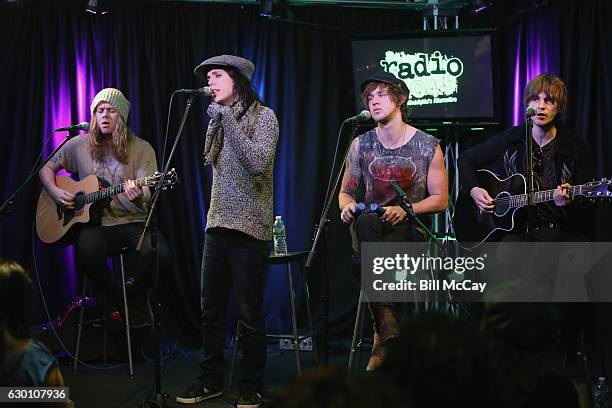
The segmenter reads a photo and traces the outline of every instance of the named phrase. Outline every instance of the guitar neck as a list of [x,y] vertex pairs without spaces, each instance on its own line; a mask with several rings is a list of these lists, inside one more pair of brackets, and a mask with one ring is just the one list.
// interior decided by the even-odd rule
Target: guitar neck
[[[533,193],[533,203],[537,204],[554,200],[553,196],[555,189],[550,189],[552,190],[538,191]],[[511,207],[518,207],[527,206],[529,203],[528,194],[522,194],[518,195],[510,196]],[[582,191],[583,185],[578,185],[576,186],[571,186],[568,188],[570,196],[582,195]]]
[[[101,200],[110,198],[120,193],[124,192],[124,184],[123,183],[115,185],[92,192],[84,194],[84,199],[86,204],[95,202]],[[148,184],[148,177],[144,177],[133,181],[137,186],[141,187]]]

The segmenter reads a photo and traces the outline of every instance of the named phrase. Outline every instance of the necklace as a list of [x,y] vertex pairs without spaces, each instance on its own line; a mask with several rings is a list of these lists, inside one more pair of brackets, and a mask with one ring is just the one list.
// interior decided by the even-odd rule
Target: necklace
[[401,154],[405,145],[406,145],[405,141],[405,137],[407,130],[408,126],[404,124],[404,129],[402,135],[400,139],[402,143],[400,146],[398,151],[392,156],[383,156],[383,152],[382,149],[389,150],[389,151],[393,150],[397,150],[398,148],[390,149],[384,148],[380,139],[378,135],[378,130],[376,131],[377,139],[377,145],[378,149],[379,157],[383,162],[386,165],[390,167],[395,167],[396,163],[402,158]]

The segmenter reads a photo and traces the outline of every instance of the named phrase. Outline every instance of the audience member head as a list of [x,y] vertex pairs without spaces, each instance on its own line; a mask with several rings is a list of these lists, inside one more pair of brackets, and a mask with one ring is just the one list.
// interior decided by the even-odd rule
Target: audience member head
[[2,350],[13,341],[18,340],[25,340],[30,337],[30,333],[32,314],[32,283],[26,271],[17,262],[0,258],[0,326],[2,330]]
[[428,312],[414,315],[402,325],[400,339],[392,344],[385,360],[378,373],[384,382],[404,392],[412,406],[421,408],[454,407],[488,407],[500,406],[497,396],[493,390],[495,379],[493,367],[489,363],[488,350],[478,330],[469,323],[441,313]]
[[405,404],[401,403],[389,389],[374,382],[372,378],[366,379],[354,376],[346,371],[345,367],[322,367],[311,371],[307,372],[293,383],[283,388],[268,407],[274,408],[381,408],[393,406],[403,408],[410,408]]

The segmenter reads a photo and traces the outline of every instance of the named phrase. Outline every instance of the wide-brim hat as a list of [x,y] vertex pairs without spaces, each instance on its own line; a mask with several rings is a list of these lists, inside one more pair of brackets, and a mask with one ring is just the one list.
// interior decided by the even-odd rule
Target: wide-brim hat
[[250,81],[254,72],[255,68],[254,64],[250,61],[241,57],[230,55],[219,55],[206,59],[194,69],[194,73],[199,77],[206,81],[207,72],[214,68],[221,66],[233,67]]
[[374,82],[383,83],[391,85],[399,86],[402,90],[406,97],[408,97],[410,93],[408,88],[405,82],[394,75],[390,73],[386,72],[380,72],[369,77],[362,82],[361,87],[362,94],[368,84]]

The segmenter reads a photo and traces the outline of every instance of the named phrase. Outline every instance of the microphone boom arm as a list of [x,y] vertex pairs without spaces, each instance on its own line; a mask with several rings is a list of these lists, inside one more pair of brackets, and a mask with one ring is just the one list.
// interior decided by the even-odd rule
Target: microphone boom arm
[[412,204],[408,198],[406,192],[396,183],[394,182],[390,184],[392,188],[396,193],[399,199],[399,205],[407,214],[407,218],[411,219],[415,223],[420,226],[423,230],[436,245],[441,249],[443,249],[443,243],[438,240],[436,235],[432,232],[430,228],[426,226],[414,212],[412,206]]

